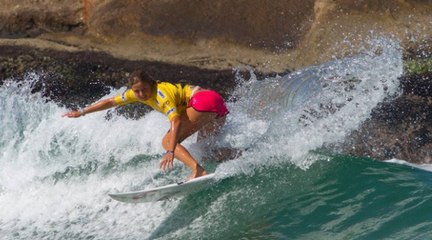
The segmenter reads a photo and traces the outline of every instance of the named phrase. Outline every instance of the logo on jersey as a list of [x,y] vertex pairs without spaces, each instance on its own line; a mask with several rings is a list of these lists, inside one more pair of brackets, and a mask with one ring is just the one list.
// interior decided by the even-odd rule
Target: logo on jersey
[[165,95],[161,92],[163,91],[158,90],[157,92],[160,97],[164,99],[165,97]]
[[126,100],[126,92],[123,92],[121,96],[122,103],[123,102],[127,101]]
[[168,110],[166,115],[170,115],[172,112],[176,111],[176,108],[172,108]]

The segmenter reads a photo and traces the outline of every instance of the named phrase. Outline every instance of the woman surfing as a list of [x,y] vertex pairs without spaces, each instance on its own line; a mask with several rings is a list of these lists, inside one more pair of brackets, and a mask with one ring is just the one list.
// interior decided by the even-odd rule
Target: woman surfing
[[75,118],[80,117],[93,112],[105,110],[114,107],[139,102],[147,105],[155,110],[165,114],[170,122],[170,128],[162,140],[162,146],[166,151],[160,163],[160,169],[165,170],[173,166],[174,157],[179,160],[192,170],[192,172],[188,179],[196,178],[208,174],[205,170],[181,143],[187,138],[198,131],[198,141],[217,133],[225,123],[226,116],[229,112],[222,97],[217,92],[199,87],[186,84],[175,84],[156,81],[141,69],[132,73],[129,79],[130,88],[123,93],[114,97],[102,100],[82,109],[65,113],[63,117]]

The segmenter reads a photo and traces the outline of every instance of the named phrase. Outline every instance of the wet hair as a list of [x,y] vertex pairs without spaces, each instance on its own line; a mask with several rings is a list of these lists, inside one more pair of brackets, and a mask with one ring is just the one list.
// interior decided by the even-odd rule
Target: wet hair
[[129,81],[129,86],[131,87],[135,84],[139,82],[143,82],[147,83],[151,86],[153,86],[157,83],[156,82],[149,74],[142,70],[137,70],[133,72],[132,72],[128,79]]

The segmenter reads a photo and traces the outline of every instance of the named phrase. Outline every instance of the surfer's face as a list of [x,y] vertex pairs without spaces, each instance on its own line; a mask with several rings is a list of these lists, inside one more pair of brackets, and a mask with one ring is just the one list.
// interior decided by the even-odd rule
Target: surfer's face
[[132,85],[132,89],[135,94],[135,96],[139,99],[144,101],[149,99],[151,96],[151,88],[150,84],[146,82],[138,81],[138,82]]

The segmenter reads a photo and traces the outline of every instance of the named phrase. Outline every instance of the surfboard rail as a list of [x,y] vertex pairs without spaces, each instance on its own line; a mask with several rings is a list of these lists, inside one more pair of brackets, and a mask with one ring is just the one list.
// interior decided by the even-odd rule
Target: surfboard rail
[[131,203],[136,203],[151,202],[160,201],[164,200],[177,198],[185,195],[193,191],[196,191],[202,188],[215,181],[215,174],[213,173],[184,182],[176,183],[158,187],[142,190],[137,191],[114,193],[109,193],[108,195],[115,200],[122,202]]

